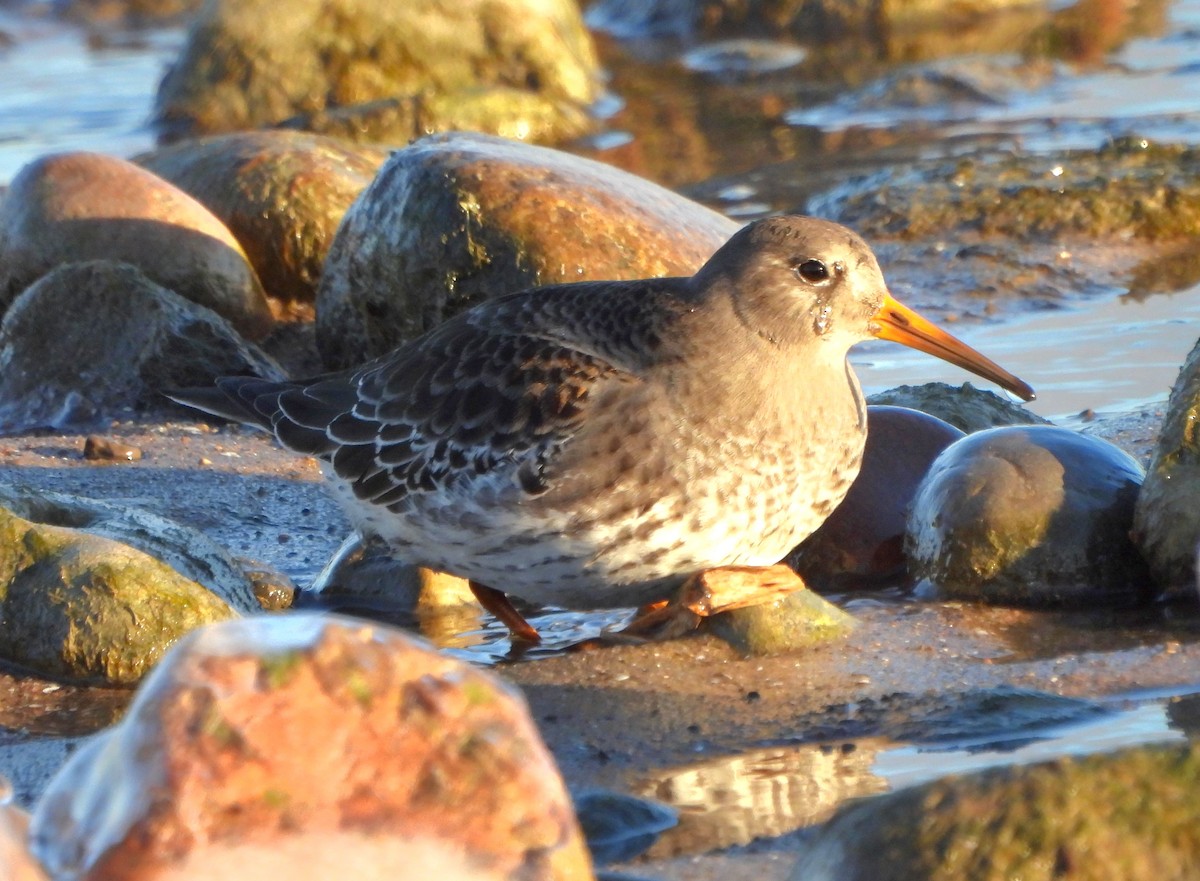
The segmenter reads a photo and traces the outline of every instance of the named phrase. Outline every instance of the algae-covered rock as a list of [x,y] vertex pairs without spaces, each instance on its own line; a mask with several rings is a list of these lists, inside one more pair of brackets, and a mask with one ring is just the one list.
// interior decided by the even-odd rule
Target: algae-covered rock
[[207,208],[173,185],[146,170],[124,160],[95,153],[77,152],[46,156],[27,165],[17,174],[0,206],[0,313],[28,286],[63,263],[107,259],[132,264],[157,283],[225,318],[242,334],[253,340],[264,336],[273,320],[260,284],[235,237]]
[[387,157],[383,151],[302,132],[261,131],[210,137],[160,149],[135,158],[135,162],[190,194],[225,224],[239,242],[278,313],[305,312],[313,303],[326,253],[344,213]]
[[201,532],[148,511],[101,500],[47,491],[34,491],[18,485],[0,484],[0,505],[23,519],[39,524],[75,529],[131,546],[165,563],[185,577],[201,584],[238,612],[248,614],[261,611],[254,582],[243,563],[236,560],[226,550]]
[[861,468],[847,495],[822,525],[789,555],[789,561],[808,585],[820,590],[843,589],[864,586],[877,586],[902,580],[907,569],[902,545],[908,509],[917,488],[933,461],[947,446],[964,435],[961,430],[927,413],[902,407],[872,405],[867,407],[868,429]]
[[904,541],[912,576],[932,582],[940,596],[1029,605],[1051,605],[1135,601],[1146,597],[1150,582],[1144,564],[1129,536],[1135,500],[1144,474],[1135,459],[1104,441],[1052,426],[1002,427],[972,434],[952,444],[932,464],[913,501]]
[[1171,592],[1192,594],[1196,584],[1196,557],[1200,536],[1200,436],[1197,430],[1200,419],[1200,342],[1189,354],[1176,380],[1169,398],[1163,423],[1136,506],[1134,522],[1134,539],[1146,560],[1157,583]]
[[436,326],[450,316],[490,297],[530,287],[562,282],[690,275],[736,230],[738,225],[709,209],[643,179],[602,164],[553,150],[476,134],[433,135],[395,153],[347,213],[328,255],[317,303],[317,339],[323,360],[331,367],[354,366]]
[[1085,758],[1065,758],[1037,765],[1001,768],[967,776],[951,777],[846,806],[812,838],[791,876],[794,881],[993,881],[1070,879],[1074,881],[1182,881],[1193,878],[1200,859],[1200,801],[1194,797],[1200,782],[1200,752],[1195,745],[1145,747]]
[[[30,829],[35,851],[55,876],[86,879],[251,877],[255,878],[480,879],[518,881],[589,881],[594,873],[567,791],[520,695],[497,678],[388,627],[326,615],[256,616],[205,628],[184,640],[143,684],[122,722],[73,755],[38,803]],[[442,858],[436,868],[424,859],[433,851]]]
[[822,213],[850,226],[868,238],[956,238],[974,232],[986,237],[1010,237],[1031,243],[1058,237],[1088,239],[1107,237],[1160,241],[1192,237],[1200,233],[1200,150],[1189,146],[1151,143],[1135,136],[1108,142],[1099,149],[962,158],[921,166],[896,175],[883,187],[874,179],[843,187],[820,204]]
[[993,392],[979,389],[968,381],[957,387],[946,383],[932,382],[917,386],[901,386],[871,395],[866,399],[870,405],[886,405],[917,410],[930,414],[964,432],[969,433],[1000,426],[1019,425],[1050,424],[1048,420]]
[[708,619],[710,629],[746,656],[770,655],[803,650],[846,638],[859,624],[854,617],[810,590],[800,589],[774,600],[725,612]]
[[132,265],[102,260],[61,265],[34,283],[19,296],[0,321],[0,431],[9,433],[49,427],[61,430],[81,430],[131,410],[160,412],[172,406],[162,394],[167,389],[210,384],[217,375],[246,374],[282,378],[282,369],[255,345],[244,340],[223,317],[157,284]]
[[178,638],[199,625],[229,618],[236,614],[228,605],[200,585],[161,562],[129,546],[77,530],[32,523],[0,507],[0,656],[45,675],[113,684],[132,684],[141,678]]
[[[542,132],[555,141],[580,134],[581,110],[599,95],[599,68],[575,0],[474,0],[449,4],[443,0],[334,0],[291,0],[284,15],[272,0],[219,0],[206,4],[191,30],[182,54],[160,85],[154,118],[162,141],[272,125],[296,117],[385,100],[419,101],[425,115],[418,118],[427,131],[444,129],[463,118],[438,116],[439,109],[457,113],[465,98],[494,91],[494,100],[506,106],[499,114],[474,116],[480,124],[493,124],[495,133],[519,121],[533,103],[543,116],[561,105],[568,110]],[[522,100],[505,101],[515,91]]]

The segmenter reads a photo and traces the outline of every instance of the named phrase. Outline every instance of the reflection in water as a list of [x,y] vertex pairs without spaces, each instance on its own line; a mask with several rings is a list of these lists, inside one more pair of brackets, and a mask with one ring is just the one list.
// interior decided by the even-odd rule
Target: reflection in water
[[697,853],[748,843],[757,838],[775,837],[826,820],[844,799],[886,791],[888,784],[871,772],[878,746],[862,741],[855,743],[824,744],[760,750],[665,770],[633,784],[634,793],[663,802],[679,810],[679,826],[663,833],[648,853],[651,858],[664,858],[686,853]]

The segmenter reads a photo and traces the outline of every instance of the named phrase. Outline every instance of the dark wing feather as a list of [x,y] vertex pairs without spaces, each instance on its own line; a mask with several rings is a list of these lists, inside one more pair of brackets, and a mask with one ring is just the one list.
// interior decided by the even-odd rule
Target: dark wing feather
[[357,370],[301,382],[275,383],[240,376],[218,381],[219,395],[180,393],[176,400],[272,430],[285,446],[327,460],[359,497],[400,511],[411,494],[434,491],[500,468],[512,469],[516,484],[533,496],[548,490],[546,467],[553,455],[581,426],[592,390],[598,382],[636,382],[647,358],[657,357],[665,323],[689,307],[680,297],[683,281],[667,279],[654,283],[599,283],[563,286],[499,297],[454,318],[422,337]]

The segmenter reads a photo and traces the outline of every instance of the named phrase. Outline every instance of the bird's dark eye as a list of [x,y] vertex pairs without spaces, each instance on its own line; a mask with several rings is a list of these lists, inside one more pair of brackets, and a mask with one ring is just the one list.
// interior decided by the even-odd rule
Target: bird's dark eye
[[814,284],[829,280],[830,274],[826,264],[819,260],[813,259],[803,261],[797,265],[794,270],[799,277],[805,281]]

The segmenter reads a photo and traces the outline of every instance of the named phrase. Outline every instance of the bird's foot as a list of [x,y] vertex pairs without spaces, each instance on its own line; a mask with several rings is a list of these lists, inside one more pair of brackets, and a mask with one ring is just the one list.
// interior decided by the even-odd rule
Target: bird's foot
[[731,610],[773,601],[781,596],[806,587],[802,579],[786,564],[764,567],[725,567],[705,570],[687,579],[672,599],[644,607],[619,635],[631,639],[669,639],[681,636],[699,627],[702,619]]
[[541,637],[536,630],[512,604],[506,595],[500,591],[472,581],[468,583],[471,591],[484,609],[490,612],[508,628],[513,640],[536,645],[541,642]]

